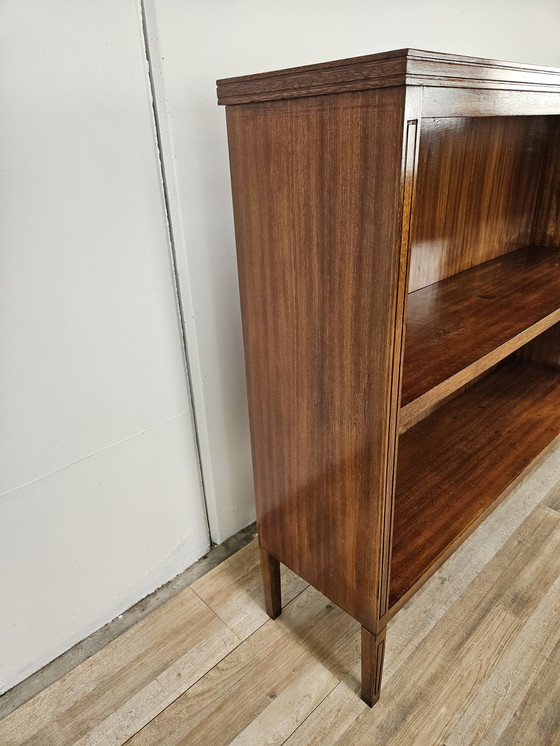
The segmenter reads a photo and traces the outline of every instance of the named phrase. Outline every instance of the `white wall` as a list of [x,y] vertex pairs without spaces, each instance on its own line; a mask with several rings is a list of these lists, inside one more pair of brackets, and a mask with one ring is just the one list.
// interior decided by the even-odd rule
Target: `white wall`
[[237,286],[224,110],[216,106],[215,79],[407,47],[560,66],[560,49],[557,38],[560,21],[559,0],[474,0],[468,3],[439,0],[388,2],[384,0],[236,0],[229,2],[188,3],[183,0],[146,0],[151,41],[158,75],[158,100],[166,130],[166,162],[172,195],[182,284],[193,305],[188,310],[192,373],[212,537],[220,541],[254,519],[243,359]]
[[0,510],[0,691],[7,689],[192,563],[206,551],[208,542],[176,303],[138,2],[132,0],[3,0],[0,6],[3,61],[0,75],[2,168],[0,174],[0,427],[1,459]]

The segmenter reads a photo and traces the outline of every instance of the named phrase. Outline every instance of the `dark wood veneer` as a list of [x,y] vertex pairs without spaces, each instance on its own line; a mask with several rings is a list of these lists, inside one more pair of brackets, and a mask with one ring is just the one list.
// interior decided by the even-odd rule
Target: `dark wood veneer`
[[401,431],[424,410],[494,365],[560,320],[560,250],[555,248],[527,247],[505,255],[411,293],[408,298],[406,325],[406,344],[402,390]]
[[[246,354],[255,483],[260,540],[265,550],[298,573],[371,630],[386,609],[387,599],[371,593],[370,577],[381,575],[381,565],[387,555],[386,515],[392,487],[387,465],[399,409],[398,397],[388,384],[394,368],[398,333],[402,326],[405,275],[399,274],[401,218],[401,185],[404,181],[401,139],[392,135],[404,127],[404,90],[397,88],[229,108],[227,112],[239,272]],[[365,194],[379,194],[373,205]]]
[[219,102],[226,105],[261,560],[267,612],[274,618],[281,610],[279,562],[286,564],[362,624],[362,698],[371,705],[379,698],[387,621],[481,521],[560,433],[560,217],[560,70],[412,50],[399,51],[218,81]]
[[414,49],[403,49],[378,54],[275,71],[217,80],[218,103],[228,105],[351,91],[396,86],[432,86],[524,90],[560,92],[560,81],[557,69],[464,56],[437,53]]
[[560,322],[544,333],[535,338],[532,342],[522,348],[516,356],[518,360],[552,368],[556,370],[560,370]]
[[560,431],[560,374],[545,368],[522,366],[511,363],[493,373],[402,436],[399,445],[398,474],[395,496],[394,536],[391,565],[390,606],[393,613],[414,591],[476,527],[487,512],[505,496],[504,491],[513,484],[557,438]]
[[416,208],[413,214],[409,290],[413,291],[520,248],[532,244],[535,214],[541,183],[540,175],[547,155],[552,128],[548,117],[442,118],[424,118],[418,167]]
[[[537,218],[535,222],[533,242],[548,246],[560,246],[560,116],[551,117],[552,126],[550,135],[548,139],[548,147],[545,158],[545,163],[537,211]],[[560,104],[557,111],[560,112]]]

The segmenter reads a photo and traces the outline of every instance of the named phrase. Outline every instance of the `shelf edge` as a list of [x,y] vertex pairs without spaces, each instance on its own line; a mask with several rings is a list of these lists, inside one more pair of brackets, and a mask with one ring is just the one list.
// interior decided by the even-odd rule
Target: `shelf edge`
[[431,408],[503,360],[509,355],[537,337],[560,321],[560,307],[553,312],[505,342],[501,345],[469,365],[430,389],[426,392],[400,408],[399,417],[399,431],[401,435],[419,422],[431,413]]

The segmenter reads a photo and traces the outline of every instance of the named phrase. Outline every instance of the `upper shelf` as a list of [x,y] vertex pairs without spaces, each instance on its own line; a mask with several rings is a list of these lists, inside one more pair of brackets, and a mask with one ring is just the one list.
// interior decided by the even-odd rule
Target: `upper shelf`
[[476,377],[560,320],[560,248],[526,247],[411,293],[408,298],[401,408],[401,430],[405,430],[433,405]]

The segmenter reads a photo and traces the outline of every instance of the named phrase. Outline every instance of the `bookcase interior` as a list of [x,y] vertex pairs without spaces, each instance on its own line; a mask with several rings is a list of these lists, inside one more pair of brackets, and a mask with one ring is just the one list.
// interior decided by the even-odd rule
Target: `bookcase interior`
[[390,614],[397,610],[505,496],[538,457],[557,441],[560,423],[560,116],[512,116],[485,118],[430,118],[422,121],[415,200],[412,215],[407,304],[390,581]]

